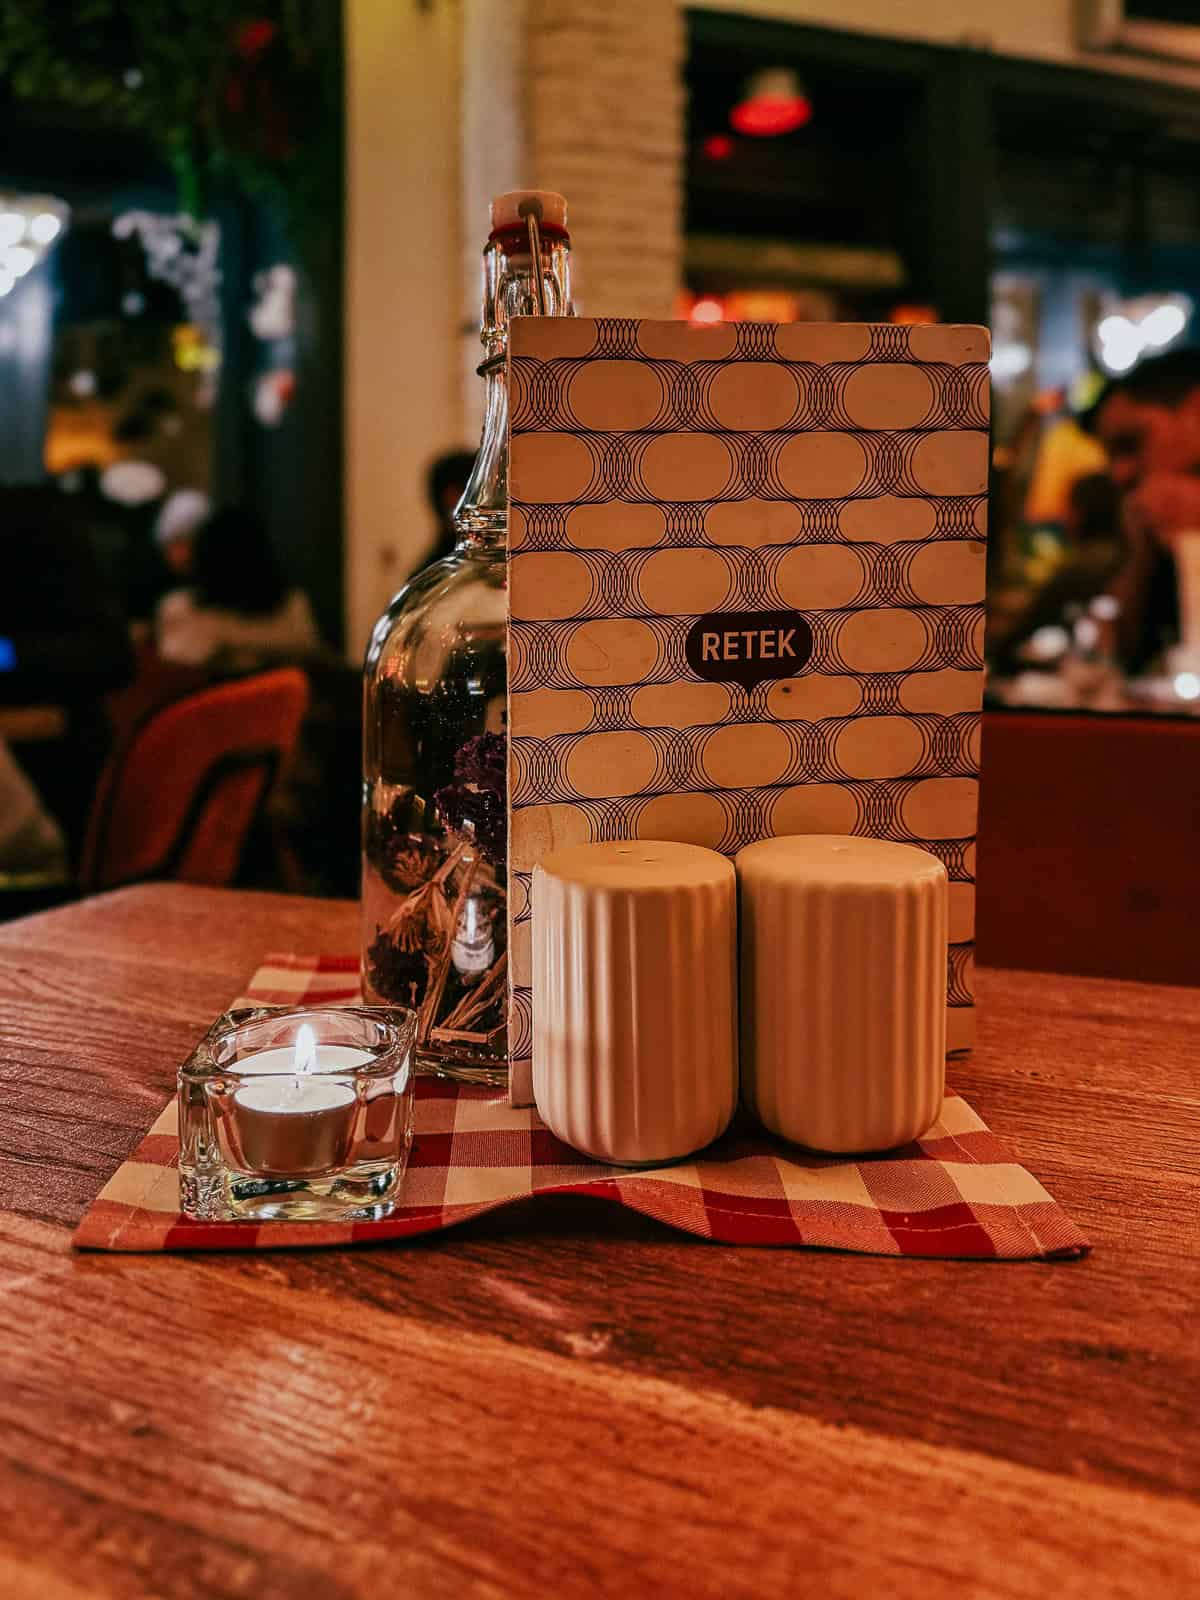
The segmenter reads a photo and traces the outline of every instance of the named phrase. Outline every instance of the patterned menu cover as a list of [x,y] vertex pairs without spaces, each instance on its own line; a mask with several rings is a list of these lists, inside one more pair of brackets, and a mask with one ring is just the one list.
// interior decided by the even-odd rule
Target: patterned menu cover
[[693,326],[674,322],[534,318],[513,321],[510,337],[510,1040],[515,1104],[531,1100],[530,883],[536,860],[561,844],[626,837],[690,840],[730,854],[764,836],[810,832],[855,833],[919,844],[944,860],[951,883],[948,1049],[966,1049],[973,1038],[974,872],[983,640],[989,384],[987,331],[979,327],[830,324]]

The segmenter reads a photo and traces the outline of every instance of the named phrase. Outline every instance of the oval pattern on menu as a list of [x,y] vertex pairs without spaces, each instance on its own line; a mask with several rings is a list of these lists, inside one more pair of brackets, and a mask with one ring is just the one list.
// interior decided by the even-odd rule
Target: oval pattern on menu
[[989,333],[984,327],[938,324],[917,325],[908,328],[909,348],[912,358],[918,361],[944,362],[955,365],[987,362],[989,355]]
[[827,718],[851,715],[858,710],[862,696],[861,686],[857,678],[842,675],[834,676],[812,674],[774,683],[768,692],[767,707],[770,716],[779,721],[818,721]]
[[601,549],[615,551],[653,547],[663,540],[666,530],[665,512],[659,505],[613,502],[573,506],[568,512],[566,520],[566,541],[580,549]]
[[796,377],[787,368],[774,364],[754,362],[734,362],[720,368],[711,379],[707,395],[708,407],[717,427],[737,431],[768,431],[784,428],[795,414],[800,404],[800,389]]
[[730,480],[733,466],[728,446],[719,437],[708,434],[663,434],[651,440],[642,453],[640,464],[640,478],[645,491],[653,498],[666,501],[687,503],[714,499],[724,491]]
[[584,611],[593,597],[593,576],[586,562],[579,556],[563,552],[528,552],[513,556],[510,563],[510,615],[519,620],[542,620],[574,616]]
[[860,592],[864,575],[861,561],[851,548],[838,545],[803,545],[789,549],[780,561],[776,576],[776,588],[784,604],[800,610],[833,609],[850,604]]
[[790,759],[790,744],[786,735],[776,726],[765,724],[730,724],[716,730],[705,740],[700,758],[704,775],[710,783],[719,788],[757,787],[778,782],[786,770]]
[[870,330],[866,325],[810,322],[780,325],[775,332],[775,346],[779,356],[788,361],[825,363],[850,362],[861,360],[870,348]]
[[923,539],[932,534],[936,521],[936,507],[927,500],[886,495],[850,501],[840,508],[838,521],[841,534],[845,539],[856,542],[869,542],[886,545]]
[[523,737],[545,738],[562,733],[582,732],[592,723],[595,708],[592,696],[583,689],[540,689],[512,694],[511,702],[512,730]]
[[678,682],[645,686],[634,691],[630,699],[634,722],[643,727],[663,727],[682,728],[716,725],[729,713],[730,692],[726,684],[709,682]]
[[975,931],[975,885],[968,883],[950,883],[949,888],[949,943],[962,943],[973,940]]
[[649,612],[667,615],[696,615],[719,607],[729,595],[731,582],[727,561],[717,552],[700,548],[663,550],[651,556],[640,570],[637,581],[643,606]]
[[842,408],[857,427],[873,430],[904,429],[918,427],[928,419],[934,404],[933,386],[927,373],[914,366],[895,363],[866,363],[852,371],[846,379],[841,396]]
[[653,674],[658,665],[660,645],[652,629],[641,621],[619,618],[586,621],[573,629],[565,647],[565,663],[570,673],[582,683],[596,687],[609,687],[640,683]]
[[984,653],[986,622],[986,616],[981,612],[975,619],[970,630],[969,643],[972,662],[982,665],[984,657]]
[[643,321],[638,326],[638,342],[640,350],[649,358],[687,363],[720,360],[730,357],[736,347],[737,331],[734,324],[699,325],[675,321]]
[[529,890],[526,879],[518,872],[513,872],[510,877],[509,892],[509,911],[514,922],[526,914],[529,907]]
[[895,777],[910,773],[923,757],[924,742],[920,728],[906,717],[885,715],[860,718],[845,725],[838,733],[834,753],[838,768],[848,777],[861,779]]
[[838,499],[854,494],[864,482],[867,470],[867,458],[863,445],[852,434],[831,432],[813,432],[793,435],[784,444],[777,459],[776,472],[785,492],[797,498],[820,499]]
[[637,794],[651,784],[657,771],[658,761],[654,744],[646,735],[629,731],[597,733],[585,736],[574,745],[566,758],[565,775],[571,789],[584,798],[602,798]]
[[570,411],[579,427],[598,431],[630,431],[648,427],[657,419],[665,401],[663,385],[655,369],[643,361],[598,359],[584,364],[571,377],[567,399]]
[[516,924],[511,928],[508,949],[508,961],[511,980],[516,986],[527,987],[532,983],[532,921],[528,920],[523,923]]
[[516,808],[512,812],[510,842],[510,865],[514,872],[531,871],[535,863],[545,854],[554,849],[590,842],[590,827],[586,813],[570,803],[550,803]]
[[926,628],[919,616],[900,608],[882,608],[849,615],[837,632],[837,648],[842,660],[852,672],[882,672],[901,671],[912,667],[924,654],[927,639]]
[[[961,777],[926,778],[911,790],[904,801],[902,812],[904,827],[916,837],[931,839],[963,838],[973,833],[975,828],[978,786],[976,779]],[[972,845],[968,871],[973,873],[974,861]]]
[[770,832],[775,835],[822,833],[851,833],[858,823],[858,803],[852,790],[837,784],[815,783],[782,790],[774,801],[770,819]]
[[903,710],[913,713],[933,713],[947,715],[967,711],[977,711],[980,703],[980,685],[977,671],[947,668],[941,670],[914,674],[904,679],[900,687],[899,699]]
[[591,454],[583,442],[572,434],[532,432],[518,435],[511,441],[510,496],[530,504],[560,504],[584,495],[592,481],[593,467]]
[[980,541],[938,541],[914,553],[908,569],[909,583],[924,603],[935,605],[977,603],[983,601],[985,585],[986,548]]
[[770,501],[755,497],[744,500],[716,503],[705,511],[705,534],[714,544],[752,548],[790,544],[802,526],[801,513],[795,505],[781,501]]
[[712,794],[695,793],[657,796],[647,801],[638,818],[638,836],[647,839],[662,839],[717,848],[727,828],[724,808]]
[[529,356],[536,359],[586,357],[595,349],[597,340],[597,327],[594,319],[579,317],[555,319],[553,325],[530,318],[514,322],[510,331],[510,347],[514,356]]
[[953,430],[931,433],[918,440],[912,452],[910,471],[921,492],[935,496],[968,496],[985,493],[987,485],[989,443],[987,434],[976,431]]

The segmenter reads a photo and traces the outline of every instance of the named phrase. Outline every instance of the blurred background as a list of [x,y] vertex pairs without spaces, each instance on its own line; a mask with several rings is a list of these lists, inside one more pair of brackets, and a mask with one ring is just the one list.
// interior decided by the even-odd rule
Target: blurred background
[[[441,537],[478,429],[478,264],[490,195],[521,183],[559,189],[569,200],[580,312],[695,319],[969,321],[993,328],[994,417],[985,811],[998,880],[1018,864],[1035,886],[995,918],[983,952],[1053,965],[1037,898],[1112,868],[1069,852],[1146,843],[1188,853],[1200,704],[1200,578],[1191,537],[1200,532],[1200,7],[1180,0],[732,0],[689,8],[666,0],[154,0],[29,1],[0,20],[0,768],[1,917],[59,895],[166,873],[330,894],[356,891],[360,660],[378,612]],[[208,783],[242,796],[234,844],[179,843]],[[1057,931],[1076,971],[1095,920],[1084,903]],[[1151,889],[1129,885],[1145,919],[1163,912]],[[1194,975],[1177,951],[1153,975]],[[168,717],[206,692],[205,717]],[[1187,936],[1172,922],[1155,935],[1165,950]]]

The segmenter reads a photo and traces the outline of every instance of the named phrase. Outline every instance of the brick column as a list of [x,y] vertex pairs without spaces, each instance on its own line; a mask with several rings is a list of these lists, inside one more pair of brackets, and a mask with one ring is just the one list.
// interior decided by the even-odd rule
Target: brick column
[[684,93],[682,80],[685,40],[681,7],[663,0],[463,0],[461,368],[468,433],[478,428],[482,390],[473,372],[478,361],[479,253],[486,236],[488,202],[494,194],[520,185],[558,190],[567,196],[575,254],[577,306],[582,314],[670,317],[681,280],[683,244]]
[[684,153],[684,25],[681,7],[658,0],[524,0],[526,149],[530,173],[523,181],[558,190],[567,196],[578,270],[576,285],[579,310],[588,315],[671,316],[682,272]]

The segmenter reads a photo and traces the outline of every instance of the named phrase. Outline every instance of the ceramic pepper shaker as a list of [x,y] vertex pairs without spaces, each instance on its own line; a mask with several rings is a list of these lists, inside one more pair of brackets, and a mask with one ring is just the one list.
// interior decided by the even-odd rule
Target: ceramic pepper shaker
[[535,869],[532,896],[534,1098],[540,1116],[557,1136],[591,1156],[618,1164],[645,1165],[680,1159],[714,1140],[729,1124],[737,1099],[736,880],[732,861],[710,850],[689,844],[635,840],[577,846],[550,853]]
[[814,835],[773,838],[745,847],[736,858],[740,903],[741,991],[741,1074],[744,1101],[769,1130],[821,1152],[854,1153],[891,1148],[921,1136],[938,1116],[944,1093],[948,901],[947,871],[935,856],[912,846],[859,837]]

